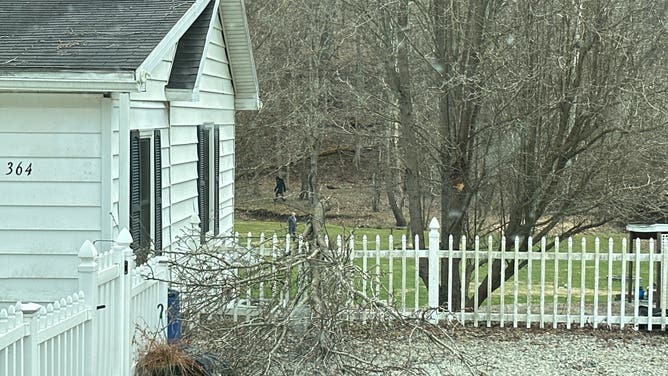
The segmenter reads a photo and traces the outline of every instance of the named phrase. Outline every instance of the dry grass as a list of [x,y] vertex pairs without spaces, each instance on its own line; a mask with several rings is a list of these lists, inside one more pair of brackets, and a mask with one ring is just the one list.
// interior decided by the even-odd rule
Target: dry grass
[[190,356],[186,353],[177,345],[158,340],[149,340],[143,350],[140,351],[139,358],[136,368],[136,376],[201,376],[206,374],[203,368]]

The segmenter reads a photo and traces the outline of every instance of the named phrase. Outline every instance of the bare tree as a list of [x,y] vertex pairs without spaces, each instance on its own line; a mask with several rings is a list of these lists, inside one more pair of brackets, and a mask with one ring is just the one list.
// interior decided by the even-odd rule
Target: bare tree
[[[470,359],[454,347],[445,327],[435,326],[424,320],[429,312],[419,312],[413,317],[403,317],[398,308],[380,300],[371,293],[360,288],[359,281],[372,278],[350,262],[350,251],[343,242],[331,249],[315,242],[292,242],[288,249],[282,239],[253,239],[253,245],[226,247],[198,246],[198,232],[182,236],[183,248],[167,254],[173,261],[174,286],[180,293],[185,342],[196,345],[221,356],[238,375],[331,374],[366,375],[393,372],[427,376],[431,372],[408,350],[381,336],[389,330],[404,333],[408,338],[429,345],[420,347],[434,355],[445,352],[454,355],[471,374],[479,374]],[[369,341],[375,345],[360,351],[358,346],[361,341]],[[210,243],[230,243],[231,239],[211,239]],[[369,333],[377,333],[381,335],[370,340]],[[432,372],[439,367],[431,364]]]
[[[279,124],[295,136],[288,141],[296,151],[289,162],[302,161],[305,193],[315,194],[310,206],[317,223],[323,223],[325,210],[318,194],[318,158],[322,147],[346,134],[350,150],[359,150],[360,139],[376,137],[388,200],[398,224],[402,224],[402,194],[407,196],[410,234],[422,235],[432,198],[440,205],[442,245],[448,237],[499,232],[510,236],[538,236],[557,231],[564,237],[611,222],[658,217],[666,213],[665,139],[667,106],[666,15],[668,4],[650,1],[631,3],[615,0],[547,0],[538,4],[528,0],[509,2],[494,0],[419,0],[313,3],[305,0],[297,2],[250,3],[263,14],[262,25],[272,25],[258,30],[260,59],[273,68],[264,70],[268,80],[267,109],[257,117],[255,129]],[[482,297],[500,285],[501,268],[510,279],[515,265],[495,263],[489,280],[476,287]],[[441,284],[441,303],[446,303],[448,289],[455,292],[451,308],[458,309],[460,287]],[[458,272],[474,266],[453,264],[453,283],[459,284]],[[285,163],[256,158],[254,170],[264,163],[280,166]],[[361,124],[375,124],[373,130],[364,135]],[[421,263],[420,276],[428,282],[427,269]],[[253,145],[241,136],[244,147],[266,148]],[[445,264],[442,273],[450,272]]]

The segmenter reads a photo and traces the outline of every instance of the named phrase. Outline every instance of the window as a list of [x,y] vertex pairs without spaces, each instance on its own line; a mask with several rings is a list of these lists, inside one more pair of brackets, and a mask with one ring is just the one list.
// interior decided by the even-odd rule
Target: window
[[152,248],[158,251],[162,249],[162,203],[161,193],[162,189],[161,178],[161,144],[160,130],[155,130],[153,135],[141,135],[138,130],[131,130],[130,135],[130,222],[131,232],[134,241],[132,246],[135,250]]
[[208,125],[202,125],[198,127],[198,203],[200,224],[202,233],[201,238],[204,243],[206,234],[210,232],[215,236],[219,234],[219,224],[220,220],[219,216],[220,156],[220,133],[219,128],[212,124]]

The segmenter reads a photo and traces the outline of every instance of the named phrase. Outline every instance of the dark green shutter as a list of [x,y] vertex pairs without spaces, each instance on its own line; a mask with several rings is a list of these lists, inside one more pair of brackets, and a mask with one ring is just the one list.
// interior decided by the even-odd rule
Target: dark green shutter
[[198,129],[198,204],[200,224],[202,235],[202,240],[205,240],[205,235],[209,230],[209,191],[208,187],[209,177],[209,162],[208,158],[209,152],[208,141],[209,131],[203,126],[199,126]]
[[161,154],[161,130],[154,130],[154,146],[153,150],[154,164],[154,224],[155,228],[154,241],[154,248],[159,254],[162,249],[162,178],[161,171],[162,173]]
[[138,130],[130,130],[130,203],[130,232],[133,238],[132,248],[136,250],[139,248],[140,242],[140,211],[141,207],[140,202],[140,136]]
[[220,163],[220,130],[216,125],[214,133],[214,199],[213,203],[214,207],[214,235],[219,235],[220,231]]

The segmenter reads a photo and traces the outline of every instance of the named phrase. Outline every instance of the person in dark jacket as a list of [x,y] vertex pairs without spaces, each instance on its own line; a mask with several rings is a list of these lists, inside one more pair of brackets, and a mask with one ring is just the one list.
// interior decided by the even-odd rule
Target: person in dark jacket
[[281,177],[277,176],[276,179],[276,185],[274,189],[275,195],[274,201],[275,201],[280,197],[284,202],[285,200],[284,194],[287,189],[284,181]]

